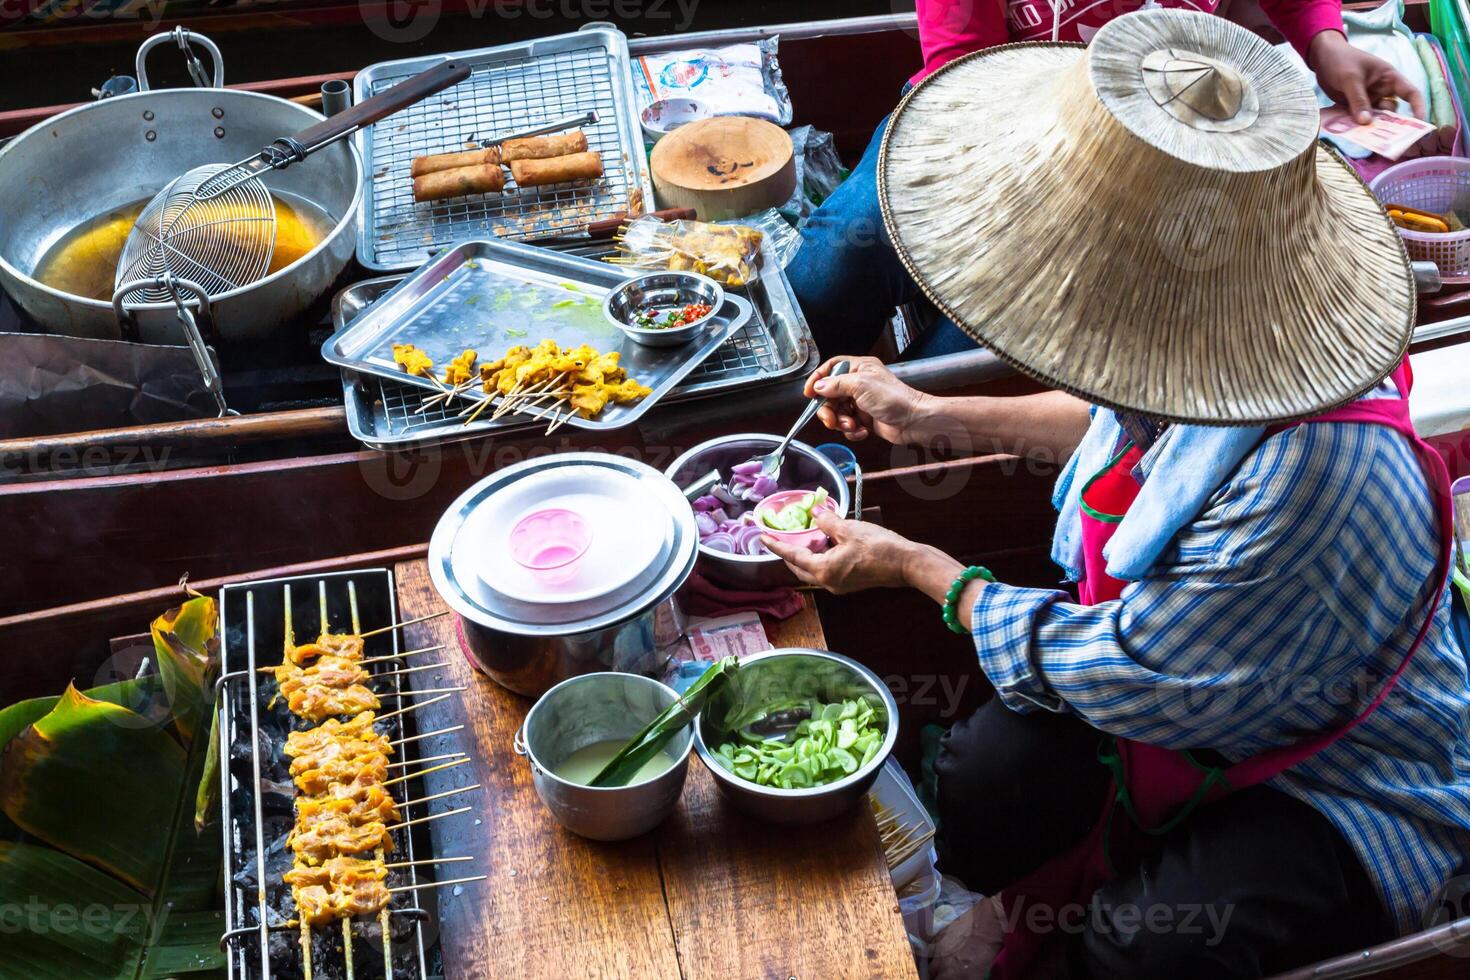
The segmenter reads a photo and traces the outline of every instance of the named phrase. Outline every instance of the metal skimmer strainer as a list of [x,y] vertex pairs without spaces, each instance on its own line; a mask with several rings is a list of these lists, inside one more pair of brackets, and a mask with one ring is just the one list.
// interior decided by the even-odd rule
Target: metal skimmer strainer
[[[210,164],[194,168],[171,182],[145,206],[125,244],[117,267],[113,304],[121,318],[124,303],[175,303],[181,325],[196,356],[208,356],[189,305],[197,300],[199,311],[208,312],[208,299],[255,282],[266,274],[273,256],[276,233],[275,203],[260,176],[302,160],[313,152],[469,77],[470,67],[451,60],[415,75],[390,89],[326,119],[293,136],[280,138],[251,157],[231,165]],[[222,388],[212,365],[200,364],[220,409],[225,414]]]

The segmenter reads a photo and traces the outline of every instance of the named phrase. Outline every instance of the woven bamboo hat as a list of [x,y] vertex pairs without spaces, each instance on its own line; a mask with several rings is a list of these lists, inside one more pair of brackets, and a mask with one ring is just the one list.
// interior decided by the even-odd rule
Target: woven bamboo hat
[[1089,45],[1042,43],[1006,45],[963,57],[938,70],[908,94],[891,118],[879,161],[879,195],[886,226],[904,264],[931,299],[967,333],[1027,374],[1104,406],[1175,421],[1244,425],[1305,418],[1372,389],[1397,363],[1407,348],[1416,307],[1412,269],[1396,231],[1365,185],[1336,155],[1318,145],[1318,108],[1309,83],[1285,57],[1251,32],[1216,16],[1154,8],[1117,18],[1102,28]]

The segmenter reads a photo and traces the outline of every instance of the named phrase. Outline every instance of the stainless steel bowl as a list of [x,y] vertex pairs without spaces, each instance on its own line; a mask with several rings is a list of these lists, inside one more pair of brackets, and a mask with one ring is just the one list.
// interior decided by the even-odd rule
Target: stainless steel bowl
[[577,750],[604,741],[629,739],[677,700],[677,693],[651,678],[621,673],[593,673],[565,680],[546,692],[529,711],[516,737],[515,750],[529,759],[536,791],[558,822],[580,836],[598,840],[622,840],[646,833],[665,819],[676,805],[685,780],[693,735],[688,727],[675,736],[664,750],[677,760],[669,770],[651,779],[621,787],[593,788],[557,777],[554,770]]
[[[898,708],[890,691],[877,675],[857,662],[835,653],[809,649],[782,649],[745,657],[729,683],[705,705],[694,726],[694,747],[726,797],[740,809],[774,823],[793,824],[814,823],[834,817],[857,803],[869,790],[897,740]],[[879,718],[886,722],[886,737],[877,755],[851,775],[827,785],[805,789],[784,789],[762,786],[735,775],[716,759],[711,749],[734,737],[724,723],[728,719],[758,717],[760,709],[800,697],[810,697],[827,703],[850,698],[868,699],[879,706]]]
[[[653,347],[668,347],[682,345],[701,333],[724,304],[724,289],[711,278],[689,272],[655,272],[635,277],[614,288],[604,301],[604,313],[607,319],[636,343]],[[632,325],[633,317],[640,311],[651,307],[658,308],[681,307],[692,303],[704,303],[710,305],[710,312],[703,317],[679,327],[664,329],[643,329]]]
[[[695,446],[677,458],[665,472],[678,487],[685,487],[715,468],[727,479],[732,466],[769,452],[779,444],[780,436],[751,433],[741,433],[715,438]],[[738,588],[770,589],[797,585],[798,581],[783,560],[773,555],[746,556],[723,553],[699,545],[697,570],[712,582]],[[844,517],[849,516],[851,501],[848,483],[834,462],[807,444],[793,440],[787,449],[778,483],[781,490],[824,487],[835,502],[837,514]]]

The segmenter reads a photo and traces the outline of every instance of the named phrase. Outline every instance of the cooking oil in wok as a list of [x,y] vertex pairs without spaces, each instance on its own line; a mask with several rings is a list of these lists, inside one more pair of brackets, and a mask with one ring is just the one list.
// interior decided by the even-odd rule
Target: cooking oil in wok
[[[36,267],[33,277],[41,283],[63,292],[97,300],[110,301],[113,295],[118,259],[138,217],[152,198],[144,198],[92,218],[68,233],[48,250]],[[311,250],[326,237],[335,222],[313,204],[273,193],[276,212],[275,245],[267,275],[287,266]]]

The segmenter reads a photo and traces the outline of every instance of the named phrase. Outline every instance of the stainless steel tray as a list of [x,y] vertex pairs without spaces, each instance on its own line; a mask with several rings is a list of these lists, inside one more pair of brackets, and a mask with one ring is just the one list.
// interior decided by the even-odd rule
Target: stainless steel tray
[[[665,400],[672,402],[712,395],[736,388],[779,381],[816,365],[817,351],[807,323],[792,294],[785,276],[768,253],[761,277],[738,292],[749,300],[754,310],[749,321],[675,387]],[[342,370],[346,417],[351,434],[370,449],[390,451],[475,438],[491,427],[483,419],[463,427],[458,406],[448,411],[438,404],[420,412],[427,391],[396,378],[383,378]],[[405,279],[400,275],[357,282],[339,292],[333,302],[333,320],[339,333]],[[522,419],[502,427],[511,417],[496,422],[495,431],[502,434],[532,431],[539,423]],[[610,243],[600,242],[577,247],[577,253],[588,258],[611,253]]]
[[[549,337],[566,348],[585,343],[605,352],[618,351],[627,374],[653,391],[633,405],[609,405],[593,419],[572,415],[567,424],[588,430],[618,429],[637,420],[745,324],[752,314],[748,300],[732,295],[702,335],[679,347],[653,348],[631,341],[602,315],[602,299],[628,276],[622,268],[582,257],[512,242],[465,242],[427,262],[349,325],[337,330],[321,347],[326,361],[357,372],[419,387],[427,394],[441,392],[442,386],[432,379],[407,375],[393,363],[392,344],[408,341],[426,352],[440,367],[468,347],[490,358],[517,344],[532,346]],[[461,411],[484,397],[476,388],[446,408],[456,425]],[[504,428],[516,423],[507,418],[487,423],[487,429]]]
[[[364,267],[379,271],[414,269],[435,251],[465,240],[494,237],[521,239],[564,233],[620,212],[639,213],[653,198],[631,79],[626,37],[614,28],[592,28],[573,33],[488,48],[379,63],[358,72],[353,95],[359,102],[422,70],[451,59],[472,65],[469,79],[354,136],[369,174],[359,209],[357,258]],[[410,166],[417,155],[464,150],[468,145],[587,110],[598,111],[599,122],[584,128],[591,149],[601,154],[605,175],[597,180],[422,203],[413,201]]]

